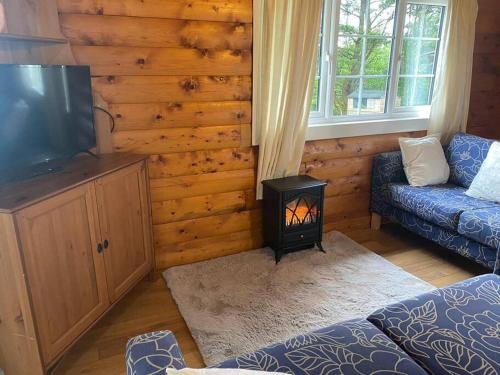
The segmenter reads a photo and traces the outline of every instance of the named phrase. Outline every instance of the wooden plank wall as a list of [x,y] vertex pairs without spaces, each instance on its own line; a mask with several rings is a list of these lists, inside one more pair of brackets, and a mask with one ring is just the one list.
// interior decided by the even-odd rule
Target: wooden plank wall
[[500,93],[500,5],[498,0],[479,0],[479,12],[476,27],[476,36],[474,56],[473,74],[471,92],[468,132],[490,138],[500,139],[500,100],[499,102]]
[[115,151],[131,151],[150,155],[149,171],[151,178],[151,190],[157,267],[161,268],[259,247],[261,243],[260,228],[260,211],[254,199],[255,151],[250,147],[252,46],[252,0],[58,0],[61,30],[70,41],[75,58],[79,63],[91,65],[94,89],[102,95],[116,119],[116,129],[113,138]]
[[[257,149],[250,147],[251,101],[251,66],[252,0],[78,0],[58,0],[62,32],[71,41],[73,52],[78,61],[92,66],[94,88],[110,103],[110,108],[118,122],[113,138],[116,151],[129,150],[149,154],[156,258],[158,268],[197,261],[259,247],[261,243],[261,205],[253,199]],[[328,181],[325,206],[325,230],[346,230],[369,227],[369,194],[372,157],[376,153],[398,149],[398,136],[421,136],[424,132],[416,132],[307,142],[301,171]],[[488,40],[484,51],[495,55],[498,41]]]

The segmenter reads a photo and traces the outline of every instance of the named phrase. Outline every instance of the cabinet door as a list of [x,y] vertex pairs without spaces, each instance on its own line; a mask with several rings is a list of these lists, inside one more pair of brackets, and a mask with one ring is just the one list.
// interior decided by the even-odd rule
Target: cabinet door
[[104,253],[108,291],[111,301],[115,301],[122,295],[138,280],[146,275],[152,269],[152,252],[150,220],[145,167],[145,163],[138,163],[97,180],[96,188],[101,236],[105,246]]
[[96,225],[96,213],[95,194],[92,184],[86,184],[24,209],[15,216],[19,230],[27,276],[44,361],[45,365],[51,362],[101,315],[109,305],[106,284],[103,255],[97,252],[98,232]]

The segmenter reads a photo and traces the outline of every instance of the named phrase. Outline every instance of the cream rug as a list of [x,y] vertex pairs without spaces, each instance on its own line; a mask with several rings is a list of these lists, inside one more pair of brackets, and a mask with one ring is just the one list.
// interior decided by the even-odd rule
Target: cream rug
[[324,236],[323,244],[326,254],[314,249],[285,255],[279,264],[275,265],[273,253],[269,248],[260,249],[193,264],[171,268],[163,273],[170,289],[207,365],[214,365],[226,359],[250,352],[296,335],[352,318],[365,317],[378,308],[434,289],[431,285],[415,277],[358,244],[339,232],[330,232]]

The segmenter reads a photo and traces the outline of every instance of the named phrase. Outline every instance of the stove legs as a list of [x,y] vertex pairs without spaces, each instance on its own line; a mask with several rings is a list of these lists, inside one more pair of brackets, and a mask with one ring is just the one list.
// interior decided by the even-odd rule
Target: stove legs
[[275,254],[275,261],[277,265],[280,261],[283,255],[288,254],[286,253],[297,251],[303,249],[313,249],[315,244],[321,252],[326,253],[323,247],[321,242],[317,242],[313,244],[306,245],[298,249],[292,250],[293,251],[289,251],[282,249],[273,249]]
[[281,259],[282,255],[281,251],[275,251],[275,261],[277,265]]
[[321,242],[317,242],[316,244],[320,251],[324,253],[326,253],[325,250],[324,250]]

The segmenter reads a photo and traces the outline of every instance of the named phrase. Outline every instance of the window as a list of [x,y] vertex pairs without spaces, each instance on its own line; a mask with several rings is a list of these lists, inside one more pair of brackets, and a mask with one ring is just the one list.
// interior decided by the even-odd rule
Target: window
[[[310,121],[311,125],[335,124],[340,125],[358,124],[363,123],[367,126],[372,126],[374,121],[392,122],[394,129],[389,131],[398,131],[397,127],[401,122],[394,119],[414,119],[429,111],[432,98],[445,9],[445,0],[325,0],[325,4],[320,35],[320,47],[317,72],[311,108]],[[409,130],[401,127],[399,131]]]

